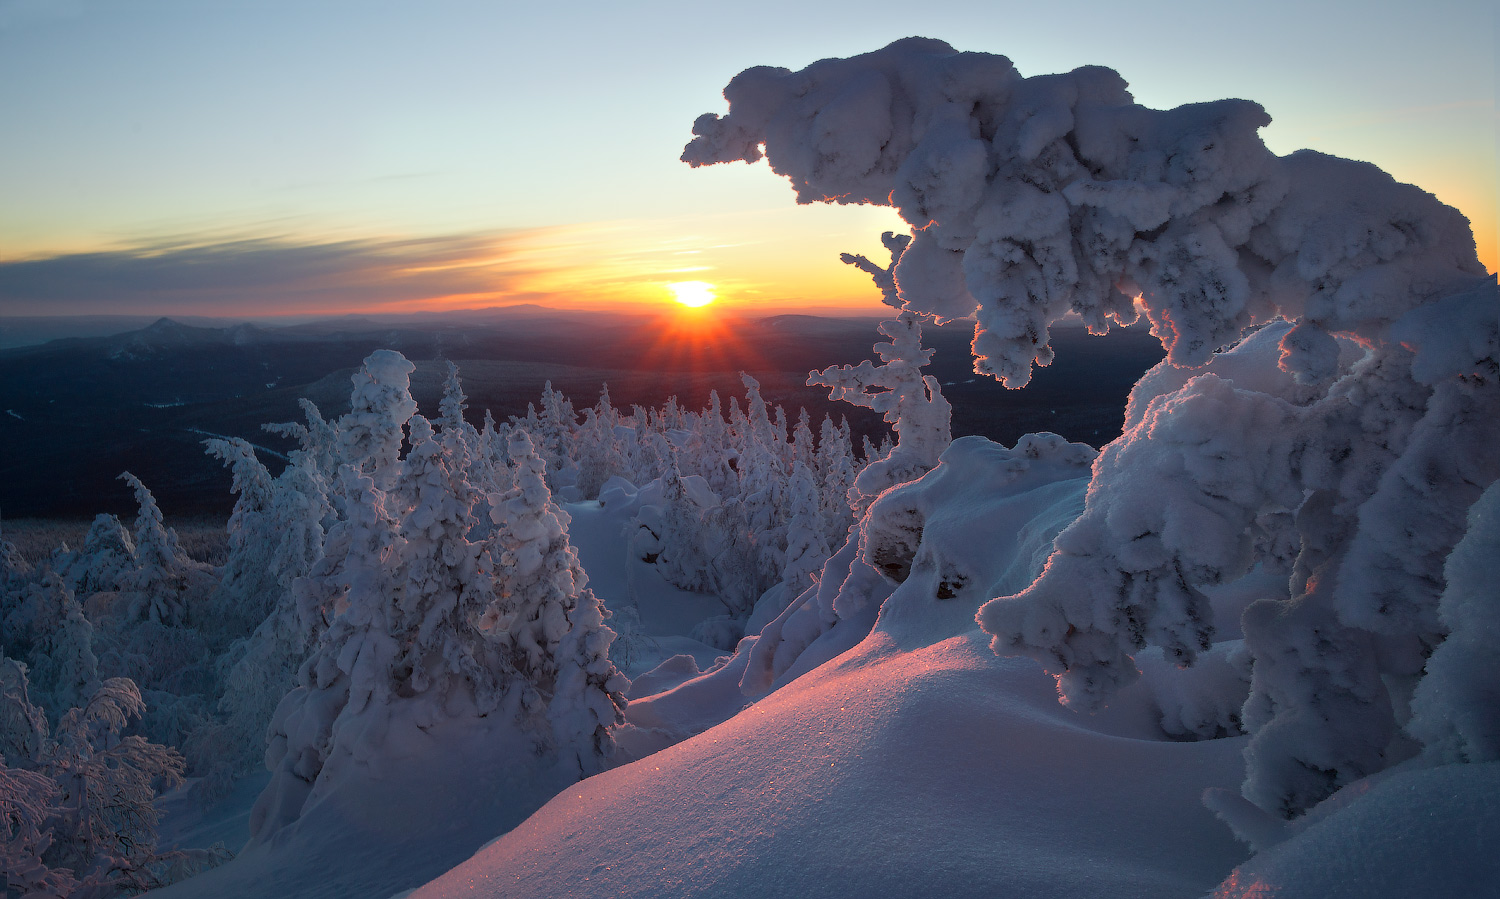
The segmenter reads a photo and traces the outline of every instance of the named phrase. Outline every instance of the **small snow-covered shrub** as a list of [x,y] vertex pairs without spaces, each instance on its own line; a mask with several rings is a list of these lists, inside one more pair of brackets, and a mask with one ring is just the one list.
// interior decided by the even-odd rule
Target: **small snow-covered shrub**
[[227,854],[216,850],[159,853],[156,849],[157,813],[151,802],[159,793],[181,782],[183,760],[174,750],[123,731],[146,710],[140,693],[130,679],[106,679],[83,704],[62,714],[55,732],[49,736],[42,713],[29,702],[25,672],[14,660],[0,658],[0,828],[0,874],[14,895],[95,896],[142,891],[166,884],[224,860]]

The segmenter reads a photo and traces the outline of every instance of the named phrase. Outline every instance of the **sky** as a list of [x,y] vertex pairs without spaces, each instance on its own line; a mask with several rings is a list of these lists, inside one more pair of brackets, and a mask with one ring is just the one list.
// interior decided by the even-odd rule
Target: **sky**
[[791,188],[762,163],[692,169],[677,160],[699,113],[726,111],[720,91],[734,74],[755,64],[800,68],[819,58],[855,55],[913,34],[945,40],[956,48],[1007,55],[1024,76],[1105,64],[1124,75],[1139,103],[1160,108],[1227,97],[1255,99],[1274,117],[1263,137],[1278,154],[1306,147],[1371,162],[1458,207],[1474,223],[1481,261],[1497,269],[1497,18],[1492,0],[1199,3],[1174,2],[1096,3],[928,2],[592,3],[147,0],[0,0],[0,315],[108,313],[253,317],[482,307],[522,302],[604,309],[670,305],[677,282],[709,283],[724,306],[879,311],[878,295],[866,276],[837,261],[845,250],[883,259],[878,234],[905,226],[885,207],[795,206]]

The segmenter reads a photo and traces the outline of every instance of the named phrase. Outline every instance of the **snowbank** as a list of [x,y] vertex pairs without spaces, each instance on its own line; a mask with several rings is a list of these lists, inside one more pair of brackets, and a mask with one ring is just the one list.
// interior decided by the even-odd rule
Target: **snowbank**
[[1235,870],[1212,894],[1213,899],[1250,899],[1273,896],[1278,899],[1408,899],[1412,897],[1478,897],[1500,891],[1500,858],[1493,850],[1500,838],[1500,763],[1492,762],[1395,773],[1350,785],[1321,807],[1308,814],[1314,820],[1299,836],[1261,853]]
[[511,829],[555,793],[576,779],[576,768],[562,763],[550,768],[515,764],[530,753],[530,747],[510,722],[496,720],[491,728],[475,727],[472,721],[455,719],[388,753],[379,770],[353,765],[341,775],[338,788],[312,804],[270,840],[247,847],[231,863],[151,894],[166,899],[295,896],[307,899],[362,896],[385,897],[419,885],[467,858],[493,835]]
[[1207,891],[1246,854],[1197,799],[1205,787],[1238,783],[1242,739],[1180,744],[1150,739],[1134,716],[1086,718],[1057,705],[1053,681],[1031,662],[995,658],[978,630],[919,650],[901,652],[880,632],[846,657],[807,675],[718,727],[634,764],[599,775],[572,787],[511,833],[418,892],[414,897],[577,897],[954,896],[1045,895],[1050,897],[1193,896]]

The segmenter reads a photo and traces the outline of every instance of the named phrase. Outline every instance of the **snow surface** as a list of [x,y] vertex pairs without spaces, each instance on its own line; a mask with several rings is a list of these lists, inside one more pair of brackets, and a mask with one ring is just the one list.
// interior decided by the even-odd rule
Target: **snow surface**
[[488,729],[474,728],[471,722],[456,721],[434,727],[423,739],[392,750],[378,771],[352,765],[343,774],[338,788],[268,840],[247,847],[230,863],[150,894],[164,898],[199,897],[258,899],[271,896],[326,897],[389,896],[435,877],[475,851],[495,834],[508,830],[577,776],[574,770],[537,773],[533,767],[518,769],[499,763],[527,751],[513,725],[503,721]]
[[880,631],[849,655],[802,678],[718,727],[636,763],[607,772],[572,787],[511,833],[415,894],[415,899],[482,896],[571,897],[959,896],[1140,897],[1195,896],[1210,890],[1247,853],[1198,801],[1204,787],[1238,783],[1243,739],[1190,743],[1163,742],[1128,714],[1084,717],[1057,705],[1054,682],[1030,661],[996,658],[978,630],[905,653]]
[[1409,899],[1415,897],[1479,897],[1500,895],[1500,856],[1494,851],[1500,837],[1500,763],[1493,762],[1389,773],[1345,788],[1325,805],[1337,807],[1317,810],[1308,817],[1316,817],[1297,838],[1274,846],[1237,868],[1213,894],[1213,899]]

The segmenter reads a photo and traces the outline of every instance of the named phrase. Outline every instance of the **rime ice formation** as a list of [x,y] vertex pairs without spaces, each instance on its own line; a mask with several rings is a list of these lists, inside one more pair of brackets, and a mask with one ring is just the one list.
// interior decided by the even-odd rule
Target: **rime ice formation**
[[[1244,611],[1245,646],[1253,659],[1242,725],[1251,733],[1244,795],[1268,812],[1291,818],[1345,784],[1409,756],[1401,709],[1450,625],[1440,619],[1445,560],[1466,530],[1465,512],[1500,473],[1500,308],[1462,214],[1368,164],[1305,151],[1277,158],[1256,134],[1270,119],[1256,103],[1231,99],[1155,111],[1135,104],[1119,74],[1097,67],[1023,79],[1004,57],[954,51],[942,42],[912,38],[855,58],[822,60],[798,72],[762,67],[743,71],[725,88],[729,114],[700,116],[682,159],[693,165],[762,158],[793,183],[798,200],[892,204],[914,230],[894,272],[896,295],[909,313],[974,319],[976,368],[1018,388],[1052,356],[1047,327],[1070,310],[1097,332],[1134,320],[1137,302],[1169,356],[1136,387],[1124,435],[1098,456],[1084,514],[1059,536],[1046,569],[1033,585],[985,605],[978,617],[999,652],[1034,656],[1057,675],[1064,702],[1095,709],[1139,676],[1133,655],[1152,645],[1183,666],[1211,648],[1215,630],[1205,589],[1243,577],[1260,563],[1290,566],[1288,596],[1267,595]],[[1425,734],[1444,730],[1421,718]]]
[[699,116],[682,158],[693,166],[764,158],[793,184],[798,201],[891,204],[913,228],[913,239],[894,273],[905,308],[947,319],[975,317],[976,368],[1018,388],[1029,381],[1030,366],[1051,361],[1047,326],[1071,309],[1096,331],[1136,319],[1131,298],[1137,295],[1175,365],[1200,365],[1249,324],[1285,314],[1307,326],[1287,348],[1288,363],[1312,377],[1328,366],[1329,333],[1346,332],[1377,341],[1402,313],[1483,276],[1464,217],[1413,186],[1398,184],[1371,165],[1305,152],[1278,159],[1256,134],[1270,119],[1256,103],[1230,99],[1158,111],[1136,105],[1119,74],[1099,66],[1024,79],[1001,55],[956,52],[940,41],[912,37],[858,57],[822,60],[800,71],[758,66],[738,74],[725,89],[729,114]]

